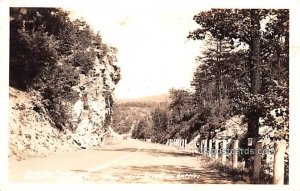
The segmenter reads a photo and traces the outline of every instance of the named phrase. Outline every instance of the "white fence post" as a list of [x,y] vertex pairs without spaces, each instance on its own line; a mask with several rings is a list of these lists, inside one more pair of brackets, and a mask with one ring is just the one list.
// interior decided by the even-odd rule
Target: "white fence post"
[[181,147],[183,150],[184,146],[184,139],[181,139]]
[[281,141],[279,142],[275,142],[274,149],[275,149],[274,160],[274,165],[273,180],[273,184],[284,184],[284,157],[286,149],[286,143],[285,141]]
[[209,156],[212,157],[212,139],[209,139]]
[[217,160],[218,159],[218,155],[219,145],[218,146],[219,142],[217,138],[215,141],[215,159]]
[[233,142],[232,161],[232,167],[233,169],[237,169],[238,161],[238,140],[234,140]]
[[226,163],[226,150],[227,142],[224,138],[224,140],[222,140],[222,154],[221,152],[222,160],[222,164],[225,165]]
[[204,139],[203,142],[204,143],[203,146],[203,150],[204,154],[207,154],[207,139]]
[[205,139],[202,139],[201,142],[201,150],[203,154],[205,154],[205,150],[204,152],[205,146]]
[[255,149],[254,164],[253,173],[253,177],[254,179],[258,179],[260,175],[261,163],[261,158],[262,146],[262,142],[256,142]]

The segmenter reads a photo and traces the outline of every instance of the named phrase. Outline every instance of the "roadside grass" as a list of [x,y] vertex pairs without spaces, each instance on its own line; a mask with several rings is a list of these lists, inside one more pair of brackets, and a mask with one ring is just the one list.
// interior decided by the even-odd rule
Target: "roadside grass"
[[272,184],[272,176],[266,173],[262,172],[260,173],[260,177],[256,179],[255,180],[252,176],[253,171],[250,169],[244,168],[239,162],[238,167],[239,168],[233,169],[231,164],[231,160],[227,159],[227,161],[225,165],[222,164],[220,160],[216,160],[213,158],[206,155],[201,155],[202,160],[206,163],[209,168],[220,171],[222,173],[223,173],[227,174],[231,176],[233,181],[237,183],[242,182],[248,184]]

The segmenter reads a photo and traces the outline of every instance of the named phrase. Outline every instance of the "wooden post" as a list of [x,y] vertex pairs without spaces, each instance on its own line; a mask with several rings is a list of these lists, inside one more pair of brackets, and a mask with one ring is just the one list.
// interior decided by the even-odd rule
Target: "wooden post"
[[203,149],[202,151],[203,147],[203,141],[204,140],[200,139],[199,144],[200,144],[198,150],[199,148],[199,151],[202,155]]
[[219,145],[218,146],[219,142],[217,138],[215,141],[215,152],[214,150],[215,154],[215,159],[217,160],[218,159],[218,155]]
[[238,164],[238,140],[234,140],[233,142],[232,161],[232,168],[235,169],[237,168]]
[[286,149],[286,143],[285,141],[281,141],[279,142],[275,142],[274,148],[275,150],[274,159],[274,163],[273,180],[273,184],[284,184],[284,157]]
[[184,147],[186,150],[187,146],[187,139],[185,139],[184,142]]
[[212,139],[209,139],[209,156],[212,157]]
[[253,176],[254,180],[257,180],[259,178],[260,174],[261,162],[262,142],[256,142],[255,149],[254,164],[253,172]]
[[224,140],[222,140],[222,154],[221,152],[222,160],[222,164],[225,165],[226,163],[226,150],[227,142],[224,138]]
[[206,154],[207,154],[206,150],[207,152],[207,139],[204,139],[203,142],[203,153]]

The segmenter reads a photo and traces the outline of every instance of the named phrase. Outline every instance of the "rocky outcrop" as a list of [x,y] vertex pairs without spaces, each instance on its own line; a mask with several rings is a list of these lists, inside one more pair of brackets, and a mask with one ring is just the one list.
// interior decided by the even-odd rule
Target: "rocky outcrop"
[[[105,56],[101,57],[99,55],[104,53],[99,51],[95,61],[93,72],[88,76],[80,75],[80,84],[75,88],[79,93],[80,99],[75,103],[74,110],[74,121],[77,126],[75,133],[76,141],[84,147],[97,146],[103,144],[104,136],[108,129],[111,119],[112,107],[114,100],[114,96],[113,92],[116,84],[119,78],[119,68],[112,64],[115,61],[112,55],[106,53]],[[112,52],[113,50],[108,51]]]
[[106,136],[109,136],[109,127],[111,119],[111,110],[114,99],[114,92],[115,86],[120,78],[120,72],[118,67],[113,63],[117,60],[108,52],[115,51],[112,47],[106,47],[109,51],[104,53],[97,50],[98,54],[94,62],[94,68],[88,75],[80,74],[80,82],[77,86],[73,87],[79,94],[79,100],[71,107],[73,112],[72,116],[72,120],[73,131],[66,129],[61,131],[53,127],[53,123],[42,105],[42,96],[36,91],[24,92],[11,88],[9,89],[10,99],[9,144],[9,157],[19,159],[19,160],[35,156],[43,156],[55,152],[60,152],[85,148],[93,146],[100,146],[105,143]]
[[41,104],[41,97],[38,92],[33,91],[29,93],[23,92],[10,87],[9,91],[10,99],[9,98],[10,106],[9,111],[10,115],[9,120],[9,157],[14,158],[20,160],[35,156],[43,156],[49,154],[53,152],[70,150],[70,148],[75,149],[80,147],[73,142],[73,136],[70,131],[61,132],[55,128],[52,127],[50,119],[45,115],[41,114],[42,112],[35,110],[37,104]]

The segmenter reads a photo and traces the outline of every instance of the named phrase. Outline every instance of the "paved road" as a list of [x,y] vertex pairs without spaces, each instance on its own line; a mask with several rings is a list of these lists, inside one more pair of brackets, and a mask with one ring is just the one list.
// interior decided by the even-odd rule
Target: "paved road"
[[49,156],[45,158],[34,158],[22,161],[10,161],[9,166],[9,178],[10,182],[27,183],[176,183],[199,184],[208,184],[206,183],[221,184],[234,183],[229,175],[210,169],[204,165],[203,159],[196,155],[170,147],[149,143],[142,142],[135,140],[115,140],[113,144],[98,148],[58,154]]

